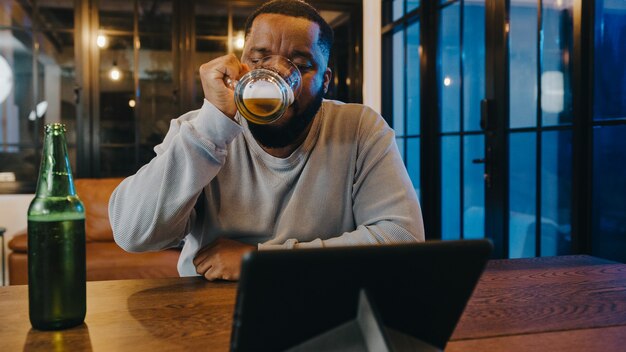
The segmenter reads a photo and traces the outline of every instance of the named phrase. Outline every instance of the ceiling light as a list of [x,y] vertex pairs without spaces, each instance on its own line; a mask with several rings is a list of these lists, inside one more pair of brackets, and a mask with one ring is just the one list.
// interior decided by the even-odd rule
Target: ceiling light
[[109,76],[111,80],[115,81],[119,81],[121,79],[122,75],[122,74],[118,67],[117,66],[116,62],[113,62],[113,66],[109,72]]
[[99,48],[104,48],[106,47],[108,43],[108,39],[105,35],[101,34],[100,34],[97,36],[96,43]]
[[240,50],[243,49],[245,43],[245,39],[244,34],[241,30],[240,32],[238,32],[234,39],[234,46],[236,50]]

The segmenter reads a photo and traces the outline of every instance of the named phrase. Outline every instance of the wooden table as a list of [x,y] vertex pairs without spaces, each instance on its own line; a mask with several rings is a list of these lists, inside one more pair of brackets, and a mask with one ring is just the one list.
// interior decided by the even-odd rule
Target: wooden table
[[[626,265],[611,262],[587,256],[567,256],[547,258],[491,261],[479,283],[447,347],[447,351],[567,351],[622,350],[626,344]],[[88,282],[88,304],[85,324],[76,328],[55,332],[32,331],[28,319],[27,286],[0,287],[0,351],[60,350],[131,351],[182,351],[193,350],[228,351],[236,287],[234,283],[210,283],[198,278],[176,278],[172,279]]]
[[236,283],[211,283],[199,277],[185,278],[101,281],[87,283],[87,315],[83,326],[54,332],[31,330],[28,314],[28,291],[26,285],[0,288],[0,351],[150,351],[227,351],[229,347],[232,317],[235,303]]
[[496,260],[489,263],[467,306],[445,351],[626,351],[626,265],[587,256],[564,256],[557,257],[511,260]]

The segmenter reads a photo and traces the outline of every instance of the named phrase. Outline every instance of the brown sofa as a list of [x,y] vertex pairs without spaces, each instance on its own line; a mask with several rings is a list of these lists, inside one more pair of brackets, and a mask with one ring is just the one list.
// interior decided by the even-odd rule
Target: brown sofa
[[[123,178],[104,178],[100,179],[75,179],[76,192],[84,204],[86,213],[86,268],[88,281],[139,278],[178,277],[176,266],[180,252],[176,249],[170,249],[158,252],[136,253],[129,253],[120,248],[114,241],[108,215],[108,203],[111,193]],[[28,284],[27,253],[27,235],[25,230],[13,238],[9,243],[10,253],[8,258],[9,272],[9,281],[11,285]]]

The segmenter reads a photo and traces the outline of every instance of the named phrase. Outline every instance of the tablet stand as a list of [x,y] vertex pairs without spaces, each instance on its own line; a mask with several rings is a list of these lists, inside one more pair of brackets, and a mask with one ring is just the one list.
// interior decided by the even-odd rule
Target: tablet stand
[[359,294],[359,298],[356,318],[317,336],[299,345],[287,350],[287,352],[341,351],[393,352],[409,351],[424,352],[440,352],[440,349],[413,337],[392,329],[383,326],[380,317],[366,291],[362,289]]

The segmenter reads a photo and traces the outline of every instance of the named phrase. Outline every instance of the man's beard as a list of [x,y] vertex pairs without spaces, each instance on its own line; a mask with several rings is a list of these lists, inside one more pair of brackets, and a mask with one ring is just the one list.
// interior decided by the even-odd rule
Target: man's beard
[[299,138],[309,125],[318,111],[322,103],[325,90],[321,89],[308,108],[294,116],[285,125],[276,126],[271,124],[265,125],[261,125],[248,122],[249,129],[255,139],[263,146],[269,148],[280,148],[288,146],[293,143]]

